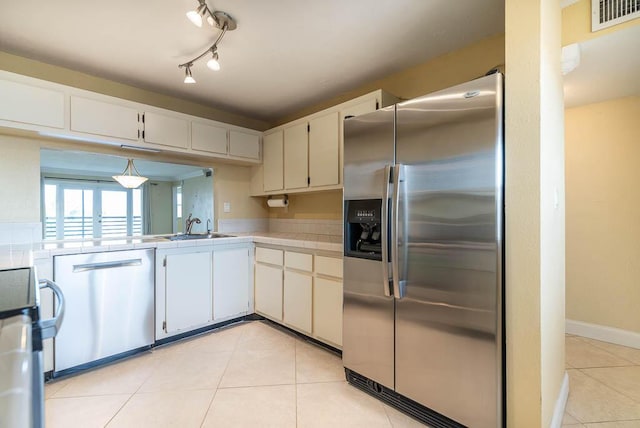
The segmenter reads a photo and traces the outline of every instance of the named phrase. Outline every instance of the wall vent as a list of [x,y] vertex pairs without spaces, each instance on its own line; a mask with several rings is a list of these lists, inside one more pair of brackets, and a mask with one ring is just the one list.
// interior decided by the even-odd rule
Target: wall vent
[[592,0],[592,33],[611,26],[619,24],[626,21],[640,17],[640,0]]

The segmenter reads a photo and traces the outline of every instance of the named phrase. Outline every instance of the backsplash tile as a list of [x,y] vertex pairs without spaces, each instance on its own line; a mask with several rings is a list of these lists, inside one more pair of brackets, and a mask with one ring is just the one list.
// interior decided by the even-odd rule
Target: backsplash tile
[[262,232],[267,232],[269,228],[268,219],[264,218],[258,219],[232,219],[218,220],[218,226],[217,231],[221,233],[239,233]]
[[268,228],[268,232],[281,233],[289,233],[310,234],[336,236],[341,237],[342,235],[342,220],[325,220],[303,219],[269,219]]

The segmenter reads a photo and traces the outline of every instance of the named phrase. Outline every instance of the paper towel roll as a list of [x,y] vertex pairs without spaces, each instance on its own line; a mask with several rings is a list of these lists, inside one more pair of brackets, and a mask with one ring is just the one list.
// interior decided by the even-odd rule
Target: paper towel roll
[[287,207],[288,205],[288,199],[268,199],[267,202],[268,206],[271,207]]

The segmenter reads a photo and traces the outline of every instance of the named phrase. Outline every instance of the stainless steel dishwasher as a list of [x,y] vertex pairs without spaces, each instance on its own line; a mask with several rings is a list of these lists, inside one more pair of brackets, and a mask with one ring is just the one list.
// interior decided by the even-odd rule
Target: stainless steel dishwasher
[[54,370],[56,374],[69,369],[87,367],[93,362],[115,356],[149,346],[154,342],[154,249],[119,251],[84,254],[54,256],[54,278],[63,291],[67,304],[64,323],[55,339]]

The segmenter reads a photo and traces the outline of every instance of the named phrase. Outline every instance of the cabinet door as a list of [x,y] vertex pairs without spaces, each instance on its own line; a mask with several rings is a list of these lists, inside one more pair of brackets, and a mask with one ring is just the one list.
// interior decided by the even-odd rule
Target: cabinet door
[[282,321],[282,307],[283,285],[282,269],[275,267],[259,264],[255,264],[255,311],[273,319],[278,321]]
[[226,250],[215,250],[213,257],[214,262],[213,275],[213,316],[214,320],[244,315],[248,312],[249,296],[249,249],[245,248],[240,249]]
[[303,123],[284,129],[284,183],[285,189],[291,189],[304,188],[308,187],[308,132],[306,123]]
[[246,158],[259,160],[260,156],[259,139],[259,135],[232,130],[229,134],[229,155]]
[[313,319],[314,335],[320,338],[342,347],[342,314],[343,306],[342,301],[343,297],[342,282],[336,280],[332,280],[321,278],[315,278],[314,287],[313,310]]
[[15,82],[0,80],[0,119],[16,122],[30,124],[59,128],[65,128],[64,115],[64,93]]
[[339,150],[339,129],[338,112],[334,112],[311,120],[309,124],[310,125],[309,140],[309,175],[310,179],[309,183],[310,187],[333,185],[339,184],[339,171],[340,167]]
[[227,154],[227,128],[219,127],[197,122],[191,122],[191,149],[196,150],[225,155]]
[[144,112],[144,141],[150,143],[186,149],[188,147],[189,133],[189,122],[185,119],[149,112]]
[[198,253],[174,254],[166,256],[166,293],[165,316],[167,333],[194,328],[205,324],[211,320],[211,252],[200,252]]
[[139,123],[138,121],[139,113],[137,109],[122,106],[105,102],[73,96],[70,96],[70,104],[71,130],[91,134],[118,138],[137,141],[139,137]]
[[283,131],[280,130],[273,133],[265,135],[263,139],[263,165],[264,191],[283,190]]
[[284,323],[310,334],[312,331],[312,276],[308,274],[304,274],[290,271],[284,271],[284,298],[283,317]]

